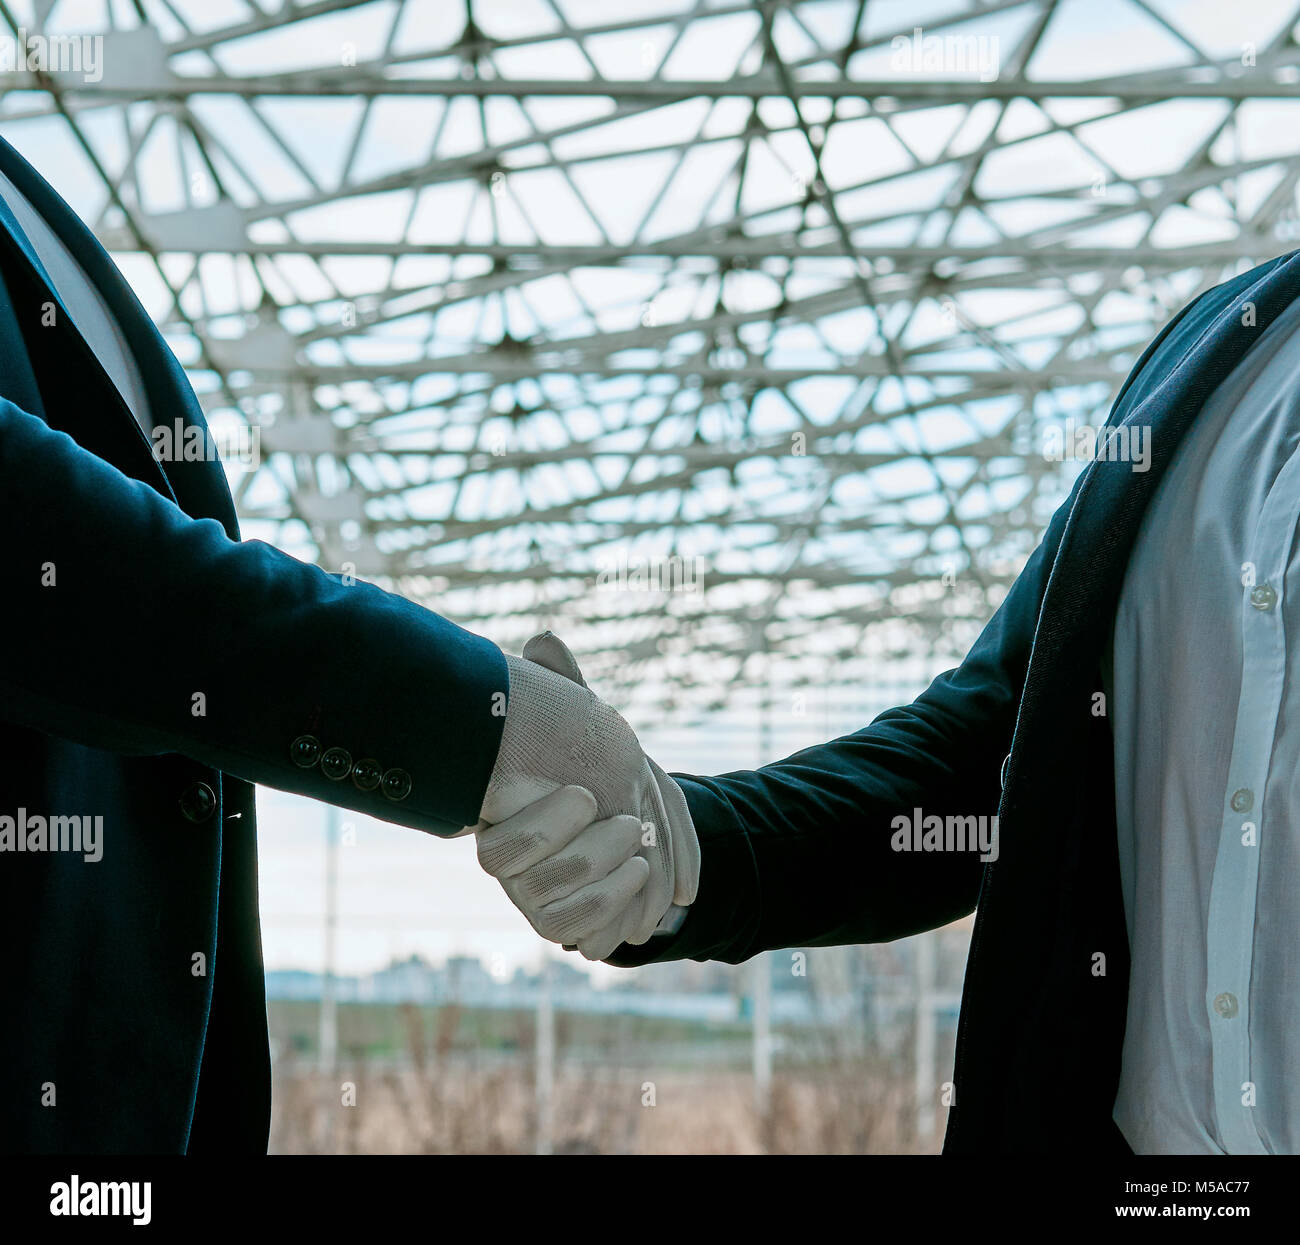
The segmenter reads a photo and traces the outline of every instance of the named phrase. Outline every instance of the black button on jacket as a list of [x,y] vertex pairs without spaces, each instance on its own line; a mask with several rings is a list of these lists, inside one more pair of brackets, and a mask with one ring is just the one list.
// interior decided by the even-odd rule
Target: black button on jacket
[[[0,814],[102,817],[102,858],[94,863],[64,852],[0,852],[0,994],[7,1006],[0,1032],[0,1148],[10,1152],[264,1152],[269,1124],[269,1065],[257,898],[254,781],[304,794],[441,836],[476,822],[501,735],[492,702],[509,684],[499,648],[398,596],[339,579],[256,541],[241,542],[224,471],[216,458],[157,461],[147,438],[75,328],[7,207],[0,201],[0,559],[5,569],[5,659],[0,665]],[[174,356],[89,230],[9,145],[0,141],[0,167],[61,237],[109,305],[137,361],[154,417],[206,430],[199,404]],[[367,768],[345,783],[353,762],[324,751],[341,740],[407,776],[400,801]]]

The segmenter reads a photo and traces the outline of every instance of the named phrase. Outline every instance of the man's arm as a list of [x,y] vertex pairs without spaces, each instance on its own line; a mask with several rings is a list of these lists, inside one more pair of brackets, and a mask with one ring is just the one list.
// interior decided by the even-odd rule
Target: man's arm
[[897,852],[892,850],[893,820],[898,815],[994,816],[999,806],[1001,763],[1008,752],[1043,592],[1082,475],[1007,596],[959,668],[941,674],[914,703],[885,712],[864,729],[753,771],[709,777],[674,774],[686,798],[702,849],[698,898],[675,933],[656,936],[643,946],[622,945],[607,961],[623,967],[682,957],[740,962],[766,949],[888,941],[940,926],[974,910],[983,868],[977,852]]
[[[0,553],[5,575],[6,658],[0,671],[0,713],[6,720],[96,747],[128,753],[179,753],[241,777],[444,836],[476,821],[500,743],[507,684],[506,661],[497,646],[394,594],[360,582],[351,585],[260,542],[232,542],[217,521],[192,519],[151,487],[126,475],[11,403],[0,399]],[[340,774],[341,755],[327,768],[321,759],[331,747],[345,751],[353,763],[371,758],[390,779],[364,789],[374,772]],[[319,756],[293,744],[304,735],[319,741]]]
[[[711,777],[676,775],[700,840],[701,859],[698,895],[681,924],[641,946],[621,945],[607,962],[625,966],[678,958],[740,962],[766,949],[893,940],[939,926],[974,910],[983,869],[977,853],[895,852],[891,847],[893,818],[920,808],[923,815],[992,816],[998,811],[1002,759],[1008,754],[1043,596],[1072,508],[1089,473],[1082,471],[1006,598],[959,668],[940,675],[912,705],[889,710],[860,731],[754,771]],[[1135,383],[1149,365],[1157,367],[1175,328],[1210,297],[1223,306],[1259,275],[1249,272],[1197,296],[1171,317],[1144,350],[1115,397],[1107,424],[1121,422]]]

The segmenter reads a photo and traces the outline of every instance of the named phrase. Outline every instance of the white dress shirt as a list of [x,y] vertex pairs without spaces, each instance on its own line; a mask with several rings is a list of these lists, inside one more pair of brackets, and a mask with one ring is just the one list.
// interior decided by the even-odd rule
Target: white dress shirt
[[0,195],[12,212],[46,270],[55,292],[62,301],[77,328],[92,350],[147,436],[153,428],[143,381],[125,337],[106,301],[69,250],[12,181],[0,171]]
[[1300,510],[1300,302],[1271,325],[1208,401],[1179,445],[1144,517],[1124,581],[1113,634],[1112,714],[1121,877],[1132,963],[1121,1075],[1113,1119],[1137,1153],[1298,1153],[1300,1141],[1300,665],[1300,564],[1295,536]]

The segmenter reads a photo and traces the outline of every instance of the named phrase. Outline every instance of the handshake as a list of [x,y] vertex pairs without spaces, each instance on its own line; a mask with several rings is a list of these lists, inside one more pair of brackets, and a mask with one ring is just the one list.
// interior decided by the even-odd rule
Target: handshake
[[589,690],[570,651],[549,631],[530,640],[519,659],[508,655],[509,699],[500,747],[475,832],[480,865],[497,880],[540,936],[581,952],[589,961],[607,958],[621,943],[643,944],[658,930],[671,933],[697,895],[701,851],[682,790],[641,748],[627,721]]

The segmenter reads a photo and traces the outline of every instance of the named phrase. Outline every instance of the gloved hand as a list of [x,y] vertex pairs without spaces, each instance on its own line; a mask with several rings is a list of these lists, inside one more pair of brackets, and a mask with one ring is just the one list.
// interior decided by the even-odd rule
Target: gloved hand
[[627,722],[589,690],[571,653],[557,637],[548,632],[530,639],[521,658],[508,657],[510,692],[500,749],[483,804],[480,825],[499,823],[562,786],[577,785],[592,793],[600,820],[630,814],[642,825],[639,852],[649,866],[649,877],[643,888],[590,945],[602,944],[610,937],[637,944],[646,942],[672,904],[690,905],[698,888],[700,850],[685,798],[676,783],[646,756]]
[[495,877],[538,934],[551,941],[577,947],[589,960],[604,959],[620,945],[625,914],[650,877],[650,865],[637,853],[641,840],[641,822],[630,814],[596,821],[597,802],[588,790],[566,785],[501,822],[477,831],[478,858],[484,869]]

